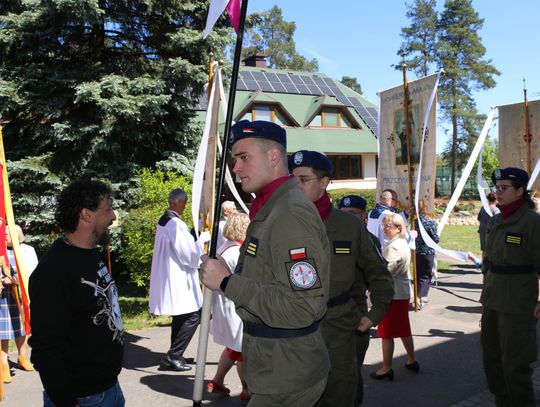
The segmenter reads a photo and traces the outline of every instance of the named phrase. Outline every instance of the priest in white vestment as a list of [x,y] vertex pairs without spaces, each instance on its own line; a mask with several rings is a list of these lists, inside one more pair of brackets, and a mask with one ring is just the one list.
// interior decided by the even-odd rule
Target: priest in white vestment
[[155,315],[172,315],[171,342],[170,348],[162,361],[162,366],[177,371],[192,370],[183,355],[199,324],[203,299],[199,281],[198,267],[201,255],[204,254],[201,241],[209,238],[209,233],[197,243],[190,233],[187,226],[180,218],[185,208],[188,198],[186,192],[181,189],[175,189],[170,192],[168,200],[169,206],[158,222],[155,239],[151,270],[149,312]]

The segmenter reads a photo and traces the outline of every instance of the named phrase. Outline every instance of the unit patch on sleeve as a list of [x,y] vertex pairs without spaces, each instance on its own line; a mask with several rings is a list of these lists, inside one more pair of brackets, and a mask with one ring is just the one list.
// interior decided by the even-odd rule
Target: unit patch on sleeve
[[252,237],[251,236],[246,246],[246,250],[245,254],[250,256],[255,257],[257,252],[258,246],[258,239]]
[[299,261],[285,263],[291,286],[294,291],[321,288],[322,284],[319,278],[314,259],[309,258]]
[[350,255],[351,253],[352,242],[350,241],[333,241],[334,250],[334,254],[339,255]]
[[519,233],[517,233],[507,232],[506,235],[505,239],[505,243],[516,245],[521,245],[522,243],[523,235]]

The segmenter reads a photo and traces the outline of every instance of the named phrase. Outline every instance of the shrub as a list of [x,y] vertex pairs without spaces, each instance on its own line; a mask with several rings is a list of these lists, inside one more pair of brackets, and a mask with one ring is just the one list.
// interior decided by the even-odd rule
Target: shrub
[[[135,283],[138,287],[143,287],[148,291],[156,225],[158,220],[168,206],[167,201],[168,194],[172,189],[181,188],[187,192],[189,198],[191,198],[191,179],[179,175],[173,172],[164,172],[160,170],[143,169],[139,173],[137,178],[139,185],[134,198],[135,205],[123,220],[122,227],[122,244],[120,252],[131,282]],[[189,199],[182,218],[189,227],[193,226],[190,218],[191,210],[191,201]]]

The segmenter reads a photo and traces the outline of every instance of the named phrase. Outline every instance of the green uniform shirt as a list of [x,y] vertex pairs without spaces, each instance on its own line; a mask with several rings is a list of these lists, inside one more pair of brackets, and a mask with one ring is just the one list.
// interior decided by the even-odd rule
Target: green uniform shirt
[[[244,243],[241,248],[237,271],[241,266],[241,273],[231,275],[224,294],[236,303],[238,314],[244,322],[263,324],[273,328],[296,329],[308,327],[322,319],[326,312],[329,282],[329,247],[323,223],[314,205],[296,186],[296,181],[292,179],[278,187],[249,225]],[[248,386],[253,393],[268,394],[295,392],[310,386],[327,376],[329,369],[328,354],[319,328],[311,334],[283,339],[255,337],[244,332],[242,349],[245,375]]]
[[[480,299],[483,305],[499,312],[514,313],[532,313],[538,301],[538,273],[540,273],[540,216],[525,204],[505,220],[501,214],[493,215],[487,228],[485,254],[483,265],[483,270],[485,274],[483,291]],[[505,274],[494,273],[489,270],[494,266],[511,266],[517,269],[533,266],[536,272]]]
[[[352,298],[348,303],[330,308],[323,324],[331,324],[343,329],[356,329],[362,316],[366,315],[376,325],[384,317],[388,304],[393,296],[393,280],[388,270],[377,253],[372,241],[366,228],[358,218],[346,212],[333,208],[325,224],[332,254],[330,263],[331,267],[330,280],[330,298],[333,298],[345,292],[350,292]],[[373,307],[367,312],[366,290],[369,286],[370,297]]]

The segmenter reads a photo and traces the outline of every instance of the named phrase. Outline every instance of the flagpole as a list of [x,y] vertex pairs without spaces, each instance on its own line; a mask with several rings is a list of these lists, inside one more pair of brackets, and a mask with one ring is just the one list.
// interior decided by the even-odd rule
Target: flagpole
[[[413,192],[413,187],[411,155],[411,137],[410,108],[410,103],[408,85],[406,73],[406,64],[402,62],[404,89],[404,106],[405,126],[406,134],[408,178],[409,198],[410,203],[414,203]],[[418,310],[418,291],[416,273],[416,261],[415,250],[412,250],[411,254],[413,267],[413,276],[414,298],[414,307],[416,313]],[[411,223],[410,230],[414,232],[414,219],[419,214],[413,213],[411,216]]]
[[[234,56],[229,97],[222,144],[222,150],[220,170],[215,203],[214,219],[212,225],[212,234],[209,257],[216,258],[216,248],[219,229],[219,223],[222,191],[225,177],[227,163],[229,144],[229,134],[232,123],[236,89],[239,70],[241,59],[241,54],[245,21],[247,12],[248,0],[242,0],[240,16]],[[204,374],[207,352],[209,328],[212,294],[211,290],[205,289],[204,294],[197,354],[197,361],[194,385],[193,398],[193,407],[200,407],[202,402],[202,398],[204,379]]]
[[531,148],[532,136],[530,130],[529,111],[527,93],[525,78],[523,78],[524,88],[523,90],[524,94],[524,105],[525,127],[525,131],[524,140],[526,144],[527,150],[527,171],[530,177],[531,173]]

